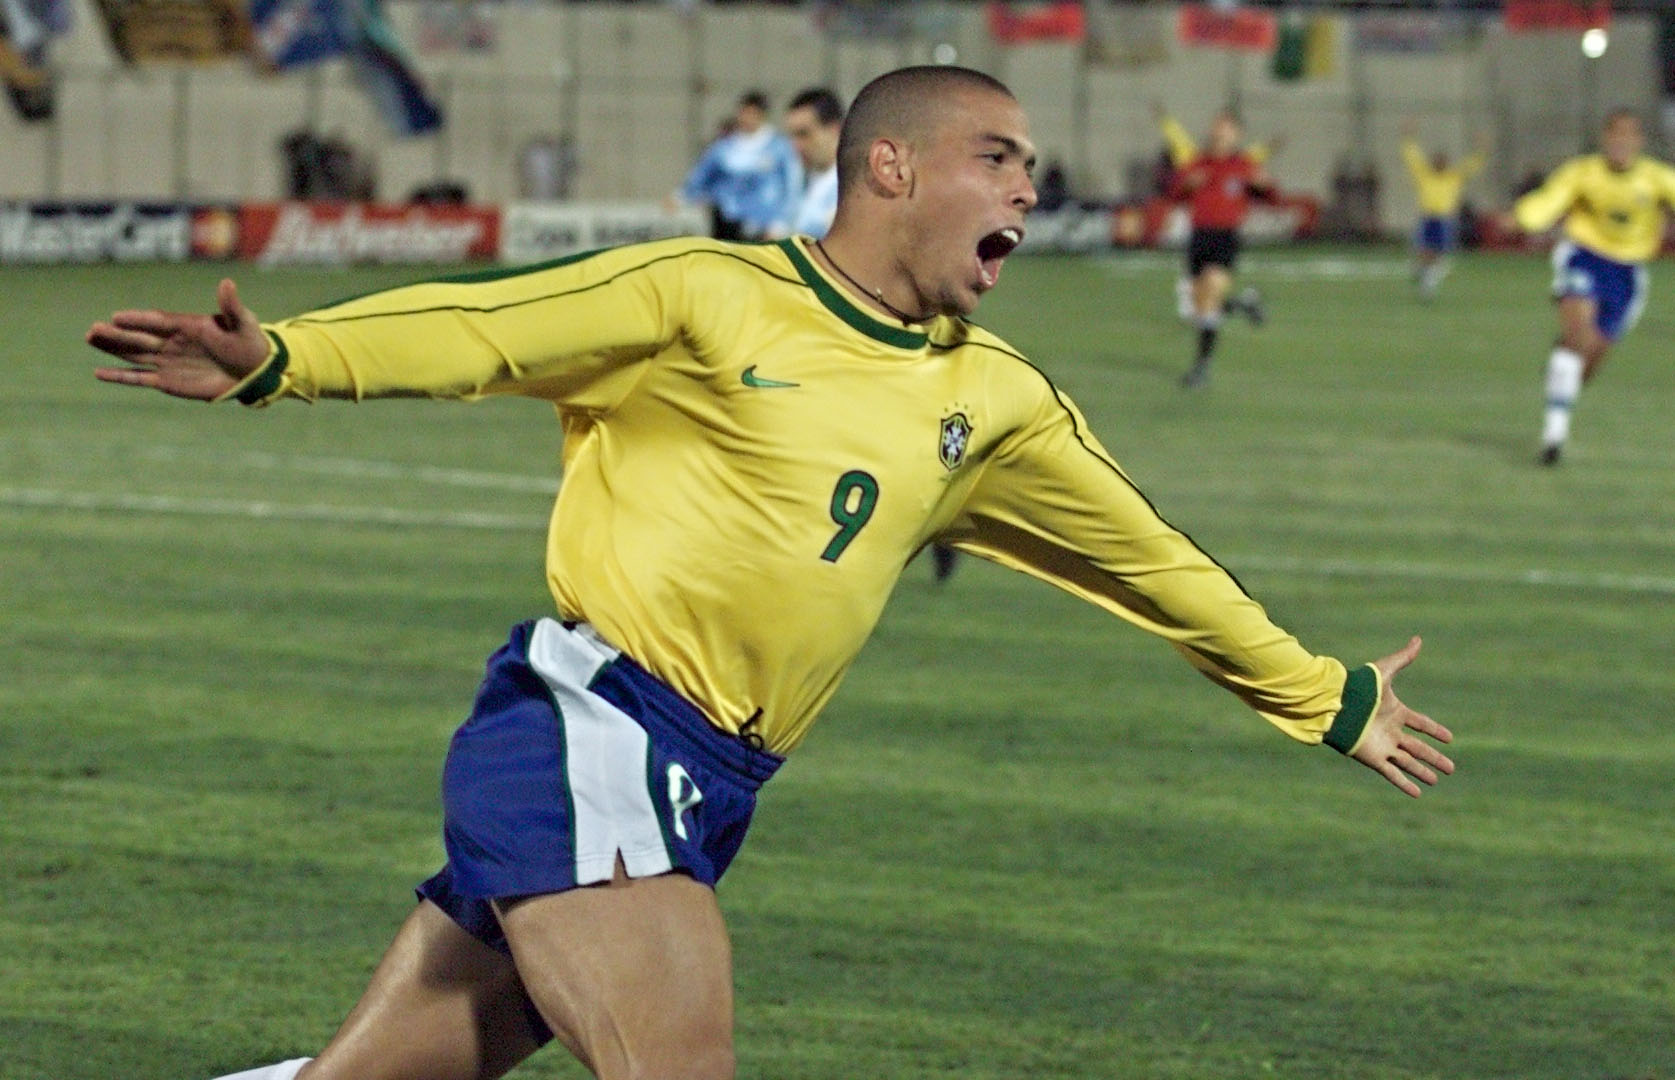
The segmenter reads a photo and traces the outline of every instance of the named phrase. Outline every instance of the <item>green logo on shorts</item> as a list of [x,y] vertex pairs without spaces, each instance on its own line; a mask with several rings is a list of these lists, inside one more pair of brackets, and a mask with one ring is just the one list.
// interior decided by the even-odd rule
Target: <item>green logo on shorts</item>
[[674,832],[682,841],[690,839],[683,821],[683,815],[701,803],[703,796],[701,791],[680,763],[671,763],[667,769],[668,794],[672,815]]

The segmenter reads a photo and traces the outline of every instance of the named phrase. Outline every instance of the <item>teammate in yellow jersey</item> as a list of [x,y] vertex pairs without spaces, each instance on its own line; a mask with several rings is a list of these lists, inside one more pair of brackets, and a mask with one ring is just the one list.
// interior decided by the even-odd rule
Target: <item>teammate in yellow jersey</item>
[[1416,656],[1420,642],[1358,669],[1305,650],[1185,535],[1161,520],[1060,391],[1002,340],[964,321],[999,278],[1034,203],[1032,146],[1022,109],[1001,83],[965,68],[906,68],[871,82],[855,100],[840,139],[840,207],[828,237],[757,246],[678,238],[470,280],[412,285],[262,325],[223,281],[213,316],[125,310],[90,328],[89,342],[127,363],[98,370],[104,380],[206,401],[519,394],[551,402],[564,429],[563,474],[547,551],[556,615],[520,625],[490,663],[472,715],[453,737],[443,775],[446,867],[429,882],[355,1010],[319,1056],[253,1070],[253,1080],[490,1080],[555,1036],[599,1077],[719,1079],[733,1076],[731,953],[712,887],[741,843],[758,787],[802,738],[871,630],[912,553],[940,539],[1058,585],[1173,642],[1187,660],[1299,742],[1335,746],[1412,796],[1454,766],[1425,736],[1448,742],[1449,731],[1399,702],[1390,680]]
[[1449,256],[1458,243],[1459,218],[1465,184],[1485,166],[1486,145],[1480,136],[1472,154],[1456,163],[1440,150],[1427,156],[1417,141],[1417,122],[1410,118],[1403,125],[1402,156],[1415,186],[1421,216],[1414,237],[1415,258],[1414,281],[1423,300],[1433,299],[1441,282],[1450,270]]
[[1553,250],[1553,292],[1559,315],[1560,335],[1547,363],[1541,463],[1557,465],[1569,436],[1572,413],[1582,387],[1596,375],[1612,345],[1633,327],[1642,312],[1648,290],[1645,263],[1659,253],[1669,211],[1675,207],[1675,168],[1643,156],[1644,136],[1640,118],[1630,110],[1615,110],[1605,119],[1600,153],[1575,158],[1560,166],[1542,185],[1519,200],[1512,211],[1517,226],[1528,232],[1540,232],[1563,220],[1563,237]]

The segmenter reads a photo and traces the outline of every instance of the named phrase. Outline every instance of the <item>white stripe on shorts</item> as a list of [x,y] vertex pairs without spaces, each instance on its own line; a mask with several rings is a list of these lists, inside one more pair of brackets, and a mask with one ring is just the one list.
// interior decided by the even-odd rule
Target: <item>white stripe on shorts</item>
[[600,669],[620,655],[584,623],[571,630],[551,618],[541,618],[529,638],[528,661],[552,691],[560,716],[566,777],[572,805],[577,885],[586,885],[611,880],[619,854],[629,877],[646,877],[668,872],[673,868],[660,820],[650,794],[647,776],[649,737],[639,723],[586,688]]

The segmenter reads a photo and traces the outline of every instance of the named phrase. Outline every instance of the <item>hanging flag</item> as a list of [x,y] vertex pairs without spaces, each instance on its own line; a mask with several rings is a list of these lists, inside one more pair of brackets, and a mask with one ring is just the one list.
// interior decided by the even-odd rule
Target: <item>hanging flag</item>
[[371,95],[387,125],[398,134],[415,135],[438,129],[442,123],[441,109],[432,101],[385,18],[378,0],[252,0],[251,11],[258,53],[277,69],[284,70],[338,56],[348,59],[356,80]]
[[1177,34],[1181,44],[1266,53],[1274,50],[1278,38],[1277,17],[1271,12],[1239,7],[1224,11],[1208,4],[1191,3],[1180,6],[1177,24]]
[[1581,30],[1609,26],[1611,15],[1609,0],[1506,0],[1503,15],[1506,29],[1513,32],[1551,30]]
[[991,0],[986,5],[985,14],[989,32],[995,41],[1009,45],[1031,42],[1057,41],[1082,42],[1086,36],[1086,21],[1082,3],[1071,0],[1042,3],[1014,3]]
[[1304,60],[1304,76],[1310,78],[1322,78],[1336,75],[1342,27],[1342,19],[1329,15],[1314,15],[1308,19]]
[[1277,41],[1271,58],[1270,73],[1276,81],[1295,81],[1303,78],[1305,71],[1308,31],[1307,24],[1301,15],[1293,12],[1286,15],[1279,24]]

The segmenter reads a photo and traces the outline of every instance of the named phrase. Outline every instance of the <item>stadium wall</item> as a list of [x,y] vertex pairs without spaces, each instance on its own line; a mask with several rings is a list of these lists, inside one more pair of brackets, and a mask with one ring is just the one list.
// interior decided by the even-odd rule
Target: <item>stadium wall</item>
[[1162,102],[1193,130],[1203,130],[1214,110],[1235,99],[1256,136],[1283,141],[1273,167],[1285,187],[1333,205],[1339,175],[1371,166],[1380,179],[1377,212],[1385,229],[1405,230],[1416,212],[1396,148],[1402,117],[1417,116],[1425,143],[1460,153],[1475,130],[1492,137],[1491,168],[1472,188],[1479,205],[1503,205],[1516,181],[1580,149],[1604,109],[1622,103],[1653,117],[1657,110],[1656,26],[1645,16],[1618,16],[1606,56],[1587,62],[1571,33],[1511,35],[1492,28],[1466,47],[1411,54],[1363,54],[1351,48],[1348,16],[1329,16],[1340,44],[1334,69],[1289,83],[1274,78],[1269,57],[1182,46],[1172,33],[1172,4],[1131,5],[1121,18],[1123,39],[1136,47],[1096,61],[1078,44],[997,45],[983,22],[981,5],[925,4],[906,31],[883,37],[822,33],[803,9],[733,4],[684,12],[664,4],[479,4],[493,48],[475,50],[438,40],[425,5],[393,0],[389,15],[449,115],[442,133],[414,139],[392,137],[340,62],[278,77],[256,75],[246,63],[124,66],[111,51],[88,0],[79,0],[77,29],[54,47],[59,81],[55,119],[32,125],[0,111],[0,199],[262,201],[284,196],[281,139],[300,126],[343,137],[365,150],[374,164],[378,198],[394,202],[437,180],[461,181],[475,203],[506,203],[530,193],[521,155],[533,141],[567,138],[575,160],[567,197],[580,200],[655,200],[672,188],[741,90],[760,85],[780,100],[807,84],[824,81],[848,95],[881,70],[931,59],[938,45],[1010,82],[1031,111],[1038,144],[1067,164],[1077,194],[1102,200],[1129,196],[1159,147],[1151,102]]

